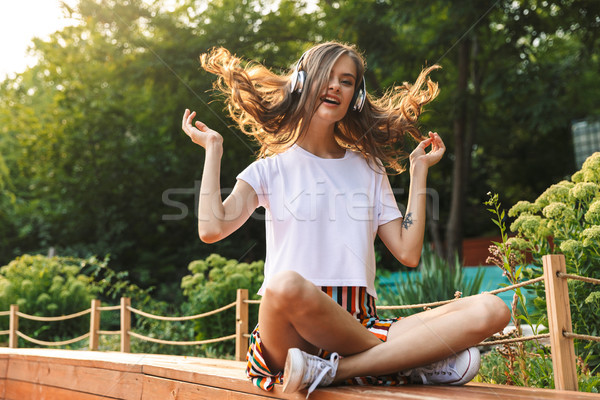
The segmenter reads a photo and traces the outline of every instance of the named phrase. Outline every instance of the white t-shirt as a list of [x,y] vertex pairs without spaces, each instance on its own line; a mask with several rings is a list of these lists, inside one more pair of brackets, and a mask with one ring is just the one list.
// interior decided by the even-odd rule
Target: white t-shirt
[[348,150],[343,158],[325,159],[318,157],[296,145],[283,153],[255,161],[236,177],[251,185],[257,194],[259,205],[265,207],[266,239],[265,279],[258,294],[263,294],[265,286],[276,273],[285,270],[294,270],[317,286],[355,286],[366,287],[369,294],[376,297],[374,285],[376,267],[375,263],[374,242],[379,226],[402,216],[393,195],[387,175],[374,171],[360,153]]

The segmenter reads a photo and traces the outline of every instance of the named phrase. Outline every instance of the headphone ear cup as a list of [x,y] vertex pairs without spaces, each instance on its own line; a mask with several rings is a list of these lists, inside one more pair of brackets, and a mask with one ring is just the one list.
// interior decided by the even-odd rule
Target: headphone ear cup
[[358,88],[355,92],[352,99],[351,104],[353,111],[361,112],[364,106],[366,99],[366,86],[364,78],[361,81],[361,83]]
[[300,69],[301,64],[306,54],[306,51],[300,58],[296,64],[294,70],[290,79],[290,89],[291,93],[302,93],[303,87],[307,77],[306,72]]
[[301,93],[302,93],[303,89],[306,79],[307,75],[305,71],[301,70],[297,72],[297,79],[295,85],[294,92]]

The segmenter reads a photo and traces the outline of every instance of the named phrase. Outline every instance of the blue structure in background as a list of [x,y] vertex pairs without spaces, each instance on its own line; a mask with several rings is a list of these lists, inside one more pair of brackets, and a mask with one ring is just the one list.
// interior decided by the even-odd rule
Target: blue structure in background
[[[480,268],[484,271],[484,276],[482,281],[481,292],[494,290],[506,286],[510,285],[507,277],[503,276],[503,272],[498,266],[488,266],[484,267],[464,267],[462,271],[465,281],[472,281]],[[418,270],[408,272],[405,271],[393,273],[388,277],[382,277],[379,281],[380,286],[386,287],[389,290],[396,291],[396,282],[404,276],[408,274],[420,274]],[[528,311],[532,311],[533,303],[535,296],[534,291],[526,287],[520,289],[526,298]],[[510,309],[513,297],[515,291],[511,290],[497,294],[507,305]],[[442,301],[447,299],[438,299]]]

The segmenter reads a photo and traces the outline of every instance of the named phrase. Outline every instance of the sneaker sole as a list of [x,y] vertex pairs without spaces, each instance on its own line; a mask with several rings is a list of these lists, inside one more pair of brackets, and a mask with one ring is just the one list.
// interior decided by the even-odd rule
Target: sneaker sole
[[285,364],[283,378],[284,382],[283,389],[283,393],[293,393],[299,391],[304,373],[304,358],[300,349],[294,348],[289,348]]
[[[470,358],[469,361],[469,366],[463,375],[460,379],[448,384],[453,385],[463,385],[471,381],[477,374],[480,368],[480,363],[481,359],[479,350],[475,347],[468,349],[468,353]],[[475,372],[473,375],[473,370]]]

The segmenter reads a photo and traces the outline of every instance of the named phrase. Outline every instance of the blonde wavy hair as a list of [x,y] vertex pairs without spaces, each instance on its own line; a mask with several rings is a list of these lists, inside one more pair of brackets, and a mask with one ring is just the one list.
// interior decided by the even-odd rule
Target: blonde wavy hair
[[[280,153],[291,147],[308,128],[313,113],[305,110],[314,110],[319,98],[314,89],[327,86],[332,67],[340,55],[348,54],[355,63],[357,71],[356,86],[364,78],[365,60],[354,46],[337,42],[326,42],[313,47],[306,52],[299,67],[308,74],[301,94],[292,90],[290,82],[293,69],[287,74],[280,75],[257,63],[250,62],[243,66],[241,60],[224,48],[215,48],[200,56],[201,67],[218,76],[215,88],[225,94],[227,107],[230,115],[244,133],[252,137],[260,143],[259,157]],[[428,74],[441,66],[434,65],[421,71],[413,85],[406,82],[389,90],[378,99],[368,95],[361,113],[350,108],[343,119],[335,125],[334,134],[337,141],[344,148],[361,152],[366,159],[377,163],[378,158],[387,167],[400,174],[404,169],[401,162],[409,156],[405,149],[405,138],[408,134],[418,142],[424,139],[416,124],[424,106],[435,98],[439,91],[437,83],[432,82]]]

